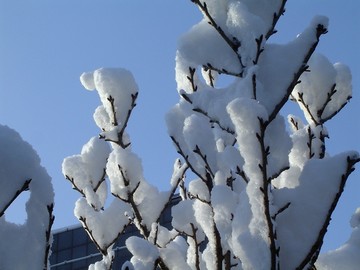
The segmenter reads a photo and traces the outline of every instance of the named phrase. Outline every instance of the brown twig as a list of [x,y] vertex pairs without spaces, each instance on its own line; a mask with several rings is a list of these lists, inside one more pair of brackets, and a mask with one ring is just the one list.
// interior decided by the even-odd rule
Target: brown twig
[[49,219],[48,225],[46,230],[45,233],[46,244],[44,258],[44,270],[47,270],[48,268],[49,257],[50,253],[51,243],[51,229],[55,219],[55,217],[53,214],[54,205],[53,203],[49,205],[47,205],[47,208]]
[[258,165],[261,171],[263,179],[263,184],[260,189],[263,194],[264,214],[268,228],[268,233],[270,244],[271,267],[270,270],[275,270],[277,267],[278,252],[278,248],[276,245],[276,231],[274,227],[273,220],[271,216],[270,205],[269,192],[269,188],[271,184],[268,180],[268,174],[267,169],[268,161],[268,157],[270,154],[270,147],[265,145],[265,134],[267,123],[262,119],[258,117],[260,128],[260,133],[256,133],[256,136],[259,142],[260,147],[262,156],[261,160],[261,164]]
[[[214,27],[214,28],[222,38],[228,45],[233,51],[236,55],[239,62],[240,67],[240,71],[241,70],[246,67],[245,66],[242,61],[241,55],[239,54],[238,50],[241,46],[241,42],[235,37],[231,36],[229,37],[224,31],[216,22],[212,16],[209,12],[206,2],[202,2],[199,0],[191,0],[191,2],[195,3],[200,9],[202,11],[209,21],[208,22],[210,25]],[[238,75],[242,74],[242,71],[238,72]]]
[[275,29],[277,23],[280,18],[284,13],[285,11],[285,7],[287,0],[283,0],[278,11],[278,12],[273,14],[273,20],[272,25],[268,31],[265,36],[265,39],[269,39],[273,34],[277,32]]
[[5,212],[8,208],[16,199],[22,192],[27,191],[29,190],[29,186],[32,180],[33,179],[30,179],[26,180],[20,188],[21,189],[18,189],[10,200],[4,207],[1,211],[0,213],[0,217],[4,215]]

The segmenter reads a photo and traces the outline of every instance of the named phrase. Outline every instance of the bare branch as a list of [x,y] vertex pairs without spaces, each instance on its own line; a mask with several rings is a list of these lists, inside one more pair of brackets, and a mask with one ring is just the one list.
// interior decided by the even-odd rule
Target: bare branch
[[189,160],[189,158],[182,149],[179,142],[176,140],[174,136],[170,136],[171,139],[176,146],[178,154],[180,154],[184,159],[187,164],[193,173],[196,175],[205,182],[206,182],[206,178],[203,176],[194,168]]
[[332,96],[338,91],[334,88],[336,87],[336,83],[334,83],[330,90],[331,91],[327,93],[327,98],[322,107],[322,108],[317,111],[317,115],[321,120],[324,111],[326,107],[332,99]]
[[257,45],[257,51],[256,56],[254,61],[253,59],[253,64],[256,65],[257,65],[258,62],[261,54],[264,50],[263,46],[262,45],[264,37],[263,35],[260,35],[260,37],[255,39],[255,41]]
[[313,134],[310,126],[309,126],[307,130],[308,132],[308,140],[307,145],[309,150],[309,154],[308,158],[310,159],[314,157],[315,153],[312,150],[312,142],[315,138],[314,132]]
[[277,23],[280,18],[285,12],[285,5],[287,1],[288,0],[283,0],[277,13],[274,13],[273,18],[273,20],[272,25],[265,36],[266,39],[269,39],[273,34],[277,32],[275,29],[275,27]]
[[189,66],[189,70],[190,76],[187,76],[187,78],[190,82],[192,87],[193,92],[196,92],[198,87],[197,86],[195,83],[195,75],[194,77],[196,70],[197,69],[190,67]]
[[242,177],[246,184],[247,183],[249,182],[249,179],[246,174],[245,171],[241,170],[239,166],[237,166],[236,170],[236,174],[237,174]]
[[45,234],[46,244],[44,258],[44,270],[47,270],[48,268],[48,264],[50,252],[51,244],[51,229],[55,219],[55,217],[53,214],[54,204],[49,204],[51,205],[47,205],[47,208],[49,219],[48,225]]
[[21,189],[18,189],[10,200],[4,207],[1,211],[0,213],[0,217],[4,215],[5,212],[8,208],[16,199],[22,192],[27,191],[29,190],[29,186],[32,180],[33,179],[30,179],[26,180],[20,188]]
[[229,128],[223,127],[220,122],[220,121],[215,119],[208,115],[209,114],[200,108],[194,108],[193,111],[197,112],[205,116],[209,119],[210,123],[216,123],[219,127],[222,130],[232,135],[236,134],[235,133],[235,131],[234,131]]
[[263,179],[263,186],[259,188],[262,191],[263,195],[264,213],[268,228],[268,232],[270,244],[271,264],[271,270],[277,269],[278,249],[276,245],[276,232],[270,212],[270,202],[269,195],[271,184],[268,180],[268,174],[267,169],[268,161],[268,157],[270,154],[269,146],[265,146],[265,135],[267,124],[262,118],[258,118],[260,127],[260,134],[257,133],[256,136],[259,142],[260,147],[262,155],[261,165],[259,163],[259,167],[262,173]]
[[271,218],[274,220],[276,219],[276,217],[287,209],[288,209],[291,204],[289,201],[287,204],[286,204],[282,207],[273,215],[272,216]]
[[230,76],[239,77],[239,78],[243,77],[243,72],[241,72],[239,73],[230,71],[224,68],[218,68],[213,66],[212,64],[208,63],[204,65],[203,64],[203,68],[208,69],[214,71],[215,71],[220,74],[225,74]]
[[196,145],[194,150],[192,151],[195,153],[199,155],[200,157],[204,162],[206,171],[209,172],[210,175],[212,179],[214,178],[214,174],[209,163],[208,164],[207,156],[203,154],[201,150],[198,145]]
[[322,124],[316,119],[315,118],[310,109],[308,104],[306,104],[304,98],[303,99],[303,94],[302,92],[298,92],[298,97],[297,102],[298,102],[303,105],[307,112],[310,116],[311,119],[317,127],[319,125]]
[[283,168],[276,173],[269,177],[268,182],[269,180],[269,183],[273,180],[280,176],[283,172],[289,170],[290,168],[291,167],[287,166]]

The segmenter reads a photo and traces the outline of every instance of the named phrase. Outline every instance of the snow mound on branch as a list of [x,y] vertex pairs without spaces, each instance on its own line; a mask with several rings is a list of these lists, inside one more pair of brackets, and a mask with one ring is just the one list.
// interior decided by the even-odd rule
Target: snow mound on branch
[[360,216],[360,208],[357,208],[356,212],[355,212],[350,221],[350,225],[352,226],[353,230],[351,235],[348,241],[343,245],[336,250],[330,251],[324,254],[321,254],[316,264],[317,269],[322,270],[335,270],[339,269],[350,270],[356,269],[353,267],[360,266]]
[[[83,73],[80,78],[80,80],[84,87],[89,90],[94,89],[98,91],[101,101],[107,114],[112,124],[124,124],[129,110],[134,102],[134,96],[136,96],[138,92],[138,87],[131,72],[122,68],[102,68],[91,72]],[[108,117],[101,116],[103,120],[96,121],[96,123],[101,122]],[[102,124],[100,128],[105,127]]]
[[[23,225],[18,225],[6,222],[6,214],[0,218],[0,239],[4,244],[0,245],[0,252],[1,256],[0,265],[0,269],[43,269],[44,265],[44,256],[40,256],[39,254],[45,255],[46,241],[46,231],[48,230],[50,218],[47,206],[53,205],[54,193],[51,182],[51,178],[40,164],[40,158],[30,144],[24,141],[18,133],[9,127],[0,125],[0,211],[2,211],[18,190],[20,190],[26,180],[31,180],[29,187],[30,197],[26,204],[27,220]],[[21,259],[19,260],[18,254],[15,250],[21,250]],[[30,244],[31,242],[31,248],[24,248]]]
[[320,54],[313,54],[309,62],[309,68],[310,72],[304,72],[300,78],[301,83],[296,86],[292,94],[294,98],[298,99],[300,106],[304,112],[308,122],[315,120],[320,123],[330,118],[344,106],[351,97],[352,92],[351,77],[351,73],[348,67],[340,63],[332,64],[329,61],[326,57]]
[[[359,155],[354,152],[348,152],[331,157],[320,159],[312,159],[307,162],[299,175],[298,186],[293,188],[283,188],[274,190],[274,204],[279,207],[283,207],[290,203],[287,209],[278,215],[276,220],[277,224],[277,233],[279,246],[281,247],[280,254],[281,269],[293,269],[300,264],[316,241],[326,219],[328,212],[341,184],[342,178],[347,169],[347,158]],[[312,225],[308,226],[304,225],[305,222]]]
[[65,176],[71,180],[74,187],[83,192],[89,204],[92,205],[99,210],[104,206],[107,195],[107,188],[104,180],[105,176],[105,171],[107,159],[110,152],[110,148],[108,143],[96,137],[93,137],[84,145],[80,155],[76,155],[65,158],[62,165],[62,171]]
[[119,200],[114,199],[111,203],[110,206],[103,210],[97,211],[87,203],[86,199],[80,198],[75,205],[74,213],[77,218],[83,223],[90,232],[90,236],[102,251],[106,251],[114,242],[114,241],[118,236],[119,232],[123,230],[124,227],[130,223],[129,218],[124,214],[130,212],[131,209],[129,205]]

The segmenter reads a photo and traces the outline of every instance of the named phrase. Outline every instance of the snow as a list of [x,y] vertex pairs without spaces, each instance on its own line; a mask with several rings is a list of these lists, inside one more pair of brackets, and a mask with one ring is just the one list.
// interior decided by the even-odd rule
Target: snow
[[106,250],[112,245],[114,241],[118,236],[119,232],[123,230],[123,228],[129,224],[129,218],[124,214],[131,211],[131,209],[129,205],[119,200],[114,199],[108,207],[103,210],[99,211],[90,206],[85,198],[80,198],[75,205],[74,213],[77,218],[85,225],[89,233],[91,231],[90,237],[100,246],[102,250]]
[[[212,153],[215,151],[216,147],[215,141],[209,121],[203,116],[193,114],[185,119],[184,124],[183,133],[184,137],[189,149],[193,150],[199,149],[202,155],[207,157],[206,161],[210,166],[211,171],[217,171],[216,164],[216,157]],[[205,162],[199,153],[195,156],[199,164],[199,167],[205,167]]]
[[[107,160],[110,150],[108,143],[93,136],[83,147],[80,155],[75,155],[64,159],[62,166],[62,171],[64,175],[69,177],[72,181],[73,186],[84,193],[89,205],[93,205],[98,211],[104,206],[107,195],[107,190],[106,183],[102,182],[105,176],[104,172]],[[94,189],[100,185],[96,192]]]
[[287,92],[287,88],[290,84],[294,77],[294,76],[302,66],[306,55],[310,49],[317,41],[317,23],[326,23],[325,19],[319,16],[318,20],[314,20],[302,33],[298,35],[296,39],[284,45],[272,44],[266,44],[264,47],[264,51],[259,61],[259,70],[257,78],[263,87],[258,90],[258,99],[271,113],[276,106]]
[[[80,78],[81,82],[86,89],[92,89],[96,88],[99,94],[102,104],[110,119],[113,125],[117,122],[120,125],[124,125],[126,120],[127,114],[131,108],[133,101],[133,96],[137,94],[138,90],[138,87],[130,71],[120,68],[102,68],[91,72],[83,73]],[[114,108],[116,112],[114,115]]]
[[317,269],[322,270],[333,270],[337,269],[352,270],[356,267],[360,265],[360,256],[359,258],[360,250],[360,208],[357,208],[355,212],[350,221],[350,224],[353,229],[352,233],[348,241],[341,246],[337,249],[320,255],[320,256],[316,264]]
[[214,210],[214,219],[218,229],[222,236],[222,241],[225,245],[231,236],[232,227],[231,223],[238,201],[237,194],[231,190],[228,186],[222,185],[218,185],[213,188],[211,193],[212,203]]
[[[128,249],[133,255],[132,261],[134,266],[135,266],[135,269],[139,269],[136,266],[137,263],[146,265],[151,266],[153,266],[155,261],[159,256],[159,252],[157,248],[149,242],[147,240],[134,236],[130,237],[126,240],[126,245]],[[139,258],[138,260],[136,259]]]
[[[277,227],[278,243],[281,248],[280,253],[280,259],[281,267],[285,269],[292,269],[298,265],[305,257],[308,251],[314,243],[317,237],[332,203],[339,189],[340,183],[342,180],[342,175],[346,172],[347,164],[347,157],[352,157],[358,154],[350,152],[322,159],[311,159],[306,163],[299,176],[299,186],[292,188],[282,188],[274,191],[274,203],[280,207],[290,203],[290,207],[276,217]],[[303,224],[311,224],[311,226],[306,226]]]
[[[309,70],[311,71],[303,74],[300,79],[301,83],[296,86],[292,95],[297,99],[302,95],[304,104],[300,103],[300,106],[304,112],[307,120],[310,124],[314,120],[320,123],[328,118],[336,112],[340,110],[343,105],[346,104],[351,94],[351,74],[347,66],[340,63],[332,65],[326,57],[320,54],[314,54],[309,61]],[[333,86],[335,86],[336,92],[332,94]],[[323,110],[320,116],[318,112],[322,110]],[[330,101],[328,100],[330,95]]]
[[122,198],[127,199],[127,190],[133,191],[139,183],[141,181],[144,179],[142,166],[141,161],[138,156],[129,149],[124,149],[115,145],[114,148],[109,156],[106,168],[106,171],[110,181],[111,185],[111,192],[118,195]]
[[247,173],[249,177],[254,177],[260,180],[259,176],[260,172],[258,169],[258,164],[260,164],[262,155],[256,135],[261,133],[260,128],[259,118],[266,122],[268,116],[265,108],[255,100],[242,98],[244,99],[236,99],[230,103],[227,107],[228,112],[236,128],[236,138],[239,151],[245,162],[243,169]]
[[[125,242],[133,257],[127,264],[131,269],[153,269],[156,261],[160,260],[170,269],[215,269],[219,259],[225,268],[224,254],[228,252],[233,269],[269,269],[274,261],[283,269],[295,269],[305,258],[318,238],[339,190],[349,171],[348,157],[358,159],[358,153],[348,152],[331,157],[325,151],[325,139],[328,133],[324,123],[342,109],[351,96],[351,74],[347,66],[339,63],[333,64],[323,55],[312,53],[319,40],[319,36],[328,30],[328,18],[317,15],[297,38],[286,44],[271,44],[267,40],[273,33],[283,0],[239,0],[210,1],[196,3],[205,17],[180,38],[176,55],[175,77],[180,100],[166,116],[168,132],[182,160],[175,160],[169,191],[160,191],[145,179],[140,158],[132,150],[129,137],[125,129],[136,100],[138,88],[132,74],[124,69],[102,69],[82,74],[80,81],[87,90],[97,90],[102,103],[94,112],[94,120],[101,130],[100,136],[103,140],[92,138],[80,154],[64,160],[63,171],[84,197],[77,201],[75,213],[101,250],[111,250],[113,241],[129,223],[134,223],[143,237],[131,237]],[[318,269],[335,269],[333,259],[346,260],[349,266],[358,263],[359,239],[359,208],[351,221],[353,233],[348,242],[338,249],[320,256]],[[160,216],[180,182],[185,185],[181,190],[181,201],[172,208],[172,230],[159,225]],[[288,115],[288,127],[280,111],[289,98],[295,100],[303,111],[307,122],[303,123],[300,117]],[[106,207],[107,181],[110,185],[110,192],[115,197],[110,206]],[[223,74],[234,78],[219,86]],[[183,178],[187,169],[192,170],[191,181]],[[99,264],[99,269],[106,266],[107,254]],[[223,256],[217,258],[217,249],[220,243]]]
[[[7,244],[0,245],[0,251],[1,255],[0,266],[1,269],[42,269],[44,266],[44,259],[46,244],[46,232],[49,227],[49,223],[50,219],[47,207],[53,204],[54,198],[54,192],[52,186],[50,177],[40,163],[40,159],[36,152],[29,143],[25,142],[17,132],[6,126],[0,125],[0,146],[1,150],[0,159],[0,210],[2,211],[17,191],[21,189],[25,181],[31,179],[29,187],[30,197],[26,204],[27,219],[24,224],[20,225],[14,224],[6,221],[6,212],[0,219],[0,235],[2,242]],[[21,260],[18,259],[18,254],[17,250],[21,250]],[[31,243],[31,248],[25,249],[23,248]]]

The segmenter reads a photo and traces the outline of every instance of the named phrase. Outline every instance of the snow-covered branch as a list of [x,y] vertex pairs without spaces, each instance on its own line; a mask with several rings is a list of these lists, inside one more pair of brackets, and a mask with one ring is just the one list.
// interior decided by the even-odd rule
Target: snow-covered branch
[[16,191],[13,197],[5,204],[3,208],[0,212],[0,217],[2,217],[7,209],[16,199],[22,192],[27,191],[29,190],[29,186],[32,179],[28,179],[23,183],[22,187],[17,190]]
[[[50,248],[52,240],[51,230],[54,220],[53,212],[54,204],[54,194],[50,177],[45,170],[40,164],[40,158],[30,144],[24,141],[17,132],[6,126],[0,125],[0,147],[2,150],[0,156],[0,237],[3,244],[0,245],[1,263],[1,269],[28,269],[32,270],[45,269],[49,269],[49,262]],[[14,224],[6,220],[6,210],[24,191],[29,192],[29,197],[26,203],[26,218],[24,224]],[[21,250],[21,259],[18,258],[18,250]],[[31,248],[23,248],[29,245],[30,242]]]
[[[63,173],[82,197],[76,204],[75,213],[103,255],[103,270],[111,267],[112,246],[126,227],[133,223],[142,237],[127,238],[126,245],[133,256],[127,265],[137,269],[205,269],[250,270],[309,269],[315,267],[331,217],[355,164],[360,161],[358,152],[347,152],[331,157],[326,151],[327,132],[325,123],[339,113],[351,97],[351,73],[345,65],[331,63],[324,57],[315,53],[320,37],[327,33],[328,19],[318,15],[303,32],[287,44],[270,44],[269,37],[276,33],[276,25],[285,11],[286,0],[231,1],[193,0],[203,14],[203,19],[181,38],[176,56],[176,79],[180,100],[166,116],[169,135],[181,159],[175,161],[169,191],[161,192],[145,180],[140,158],[132,151],[130,138],[125,130],[136,103],[138,88],[130,72],[123,69],[102,69],[82,74],[81,80],[86,89],[97,89],[102,103],[95,112],[94,119],[102,131],[99,139],[92,138],[83,148],[80,154],[63,160]],[[289,115],[287,124],[281,113],[289,98],[297,102],[304,113],[307,123],[303,123],[300,117]],[[160,222],[160,216],[171,206],[171,228],[165,228]],[[230,84],[220,87],[217,83],[218,77],[225,74],[234,78]],[[108,184],[113,201],[109,207],[105,207]],[[181,195],[173,200],[177,190]],[[191,178],[185,176],[189,170]]]

